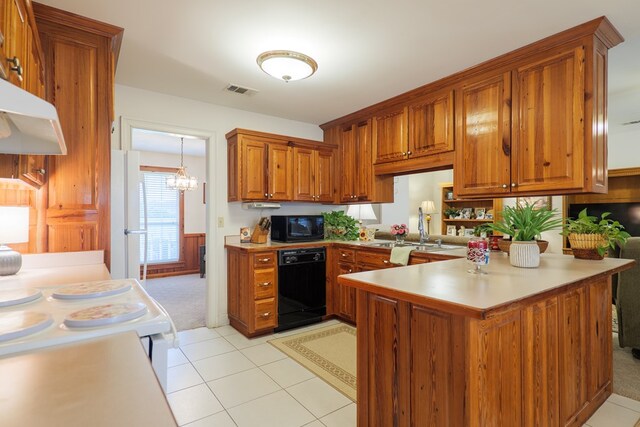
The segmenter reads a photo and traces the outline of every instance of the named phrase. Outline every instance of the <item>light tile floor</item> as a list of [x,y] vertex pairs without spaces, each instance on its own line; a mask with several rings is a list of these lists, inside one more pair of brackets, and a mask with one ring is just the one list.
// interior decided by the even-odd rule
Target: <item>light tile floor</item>
[[[229,326],[214,329],[200,328],[179,333],[180,348],[169,351],[168,392],[168,401],[180,426],[199,427],[270,427],[356,427],[356,405],[311,372],[269,344],[267,340],[337,323],[336,319],[304,328],[249,340]],[[617,395],[612,395],[585,425],[591,427],[633,427],[640,417],[640,402]]]

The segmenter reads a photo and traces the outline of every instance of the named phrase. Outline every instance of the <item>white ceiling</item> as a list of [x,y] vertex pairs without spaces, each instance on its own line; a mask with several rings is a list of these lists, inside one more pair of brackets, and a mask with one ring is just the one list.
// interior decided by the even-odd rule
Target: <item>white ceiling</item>
[[[624,104],[616,106],[620,113],[640,117],[640,5],[637,0],[439,0],[330,0],[316,1],[270,0],[226,0],[39,0],[43,3],[126,28],[116,76],[116,83],[305,122],[320,124],[451,74],[529,43],[605,14],[627,41],[610,52],[610,90],[612,103],[618,93],[626,92]],[[288,48],[309,55],[320,64],[317,73],[306,80],[284,83],[266,75],[257,67],[256,58],[262,51]],[[255,89],[259,92],[251,96],[234,94],[223,90],[230,83]]]

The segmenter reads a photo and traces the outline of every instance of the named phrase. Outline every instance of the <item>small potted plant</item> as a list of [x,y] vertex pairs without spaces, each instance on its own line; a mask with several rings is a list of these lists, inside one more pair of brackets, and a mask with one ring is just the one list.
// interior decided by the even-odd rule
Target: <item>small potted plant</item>
[[[539,266],[540,253],[545,251],[539,247],[537,240],[541,238],[541,233],[558,228],[562,225],[562,219],[556,217],[557,211],[543,208],[538,208],[526,201],[524,204],[515,206],[505,206],[502,212],[502,219],[489,225],[492,230],[511,236],[512,241],[508,251],[510,258],[510,262],[513,266],[530,268]],[[545,249],[549,242],[545,242]]]
[[458,209],[454,208],[446,208],[444,212],[445,216],[449,218],[450,219],[455,219],[457,215],[458,215],[460,211]]
[[611,212],[604,212],[599,218],[595,216],[591,216],[587,214],[587,210],[585,207],[578,215],[577,219],[567,218],[563,227],[562,234],[568,237],[575,258],[600,260],[603,259],[608,248],[614,249],[616,245],[624,245],[630,236],[619,222],[608,218]]
[[404,240],[406,236],[409,232],[409,230],[406,224],[395,224],[391,226],[390,233],[395,236],[396,240],[396,243],[400,245],[404,243]]
[[343,240],[348,241],[357,240],[359,235],[358,225],[355,219],[350,216],[346,215],[344,211],[332,211],[330,212],[323,212],[325,239],[334,240]]

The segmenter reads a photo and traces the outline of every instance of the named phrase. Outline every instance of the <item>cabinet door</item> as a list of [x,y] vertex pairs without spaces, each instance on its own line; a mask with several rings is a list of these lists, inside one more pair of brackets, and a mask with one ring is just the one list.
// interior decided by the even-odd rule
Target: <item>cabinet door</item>
[[374,118],[374,138],[376,150],[375,164],[399,160],[403,159],[407,157],[407,109],[403,106],[402,108],[392,111]]
[[256,200],[264,200],[268,197],[267,190],[267,174],[266,170],[267,154],[267,145],[265,142],[248,139],[244,139],[241,144],[242,157],[241,166],[242,170],[241,195],[241,199]]
[[21,155],[19,161],[20,178],[30,184],[40,188],[46,181],[46,156],[40,155]]
[[372,162],[373,157],[372,154],[372,127],[371,120],[357,124],[355,131],[356,137],[355,151],[353,155],[354,162],[352,168],[355,177],[354,188],[355,198],[359,201],[367,201],[371,199],[373,185]]
[[409,122],[408,126],[409,130],[408,149],[407,153],[409,157],[417,157],[450,151],[454,149],[453,91],[448,91],[445,93],[428,99],[421,103],[415,104],[409,107]]
[[293,182],[293,200],[300,201],[315,201],[316,196],[315,181],[315,163],[316,151],[308,148],[293,147],[293,171],[294,175]]
[[577,47],[520,67],[514,72],[513,85],[513,120],[512,181],[515,185],[514,191],[568,190],[582,188],[584,184],[584,88],[585,75],[583,47]]
[[[338,314],[342,317],[354,323],[356,319],[356,290],[353,288],[339,284],[337,286],[337,303],[333,306],[337,307]],[[354,264],[338,263],[337,271],[337,275],[348,274],[354,272]]]
[[335,176],[334,169],[334,151],[317,151],[315,174],[316,201],[325,202],[332,202],[334,199]]
[[268,177],[269,199],[276,201],[289,201],[292,199],[293,187],[293,173],[292,150],[290,146],[282,145],[268,144]]
[[560,425],[566,425],[573,421],[574,416],[581,411],[587,400],[587,365],[586,361],[589,356],[589,350],[586,331],[589,316],[587,310],[586,292],[584,287],[575,290],[559,296],[559,317],[560,321],[559,328],[559,381],[560,411]]
[[340,148],[341,168],[340,201],[345,202],[354,201],[355,195],[355,189],[358,172],[355,167],[357,154],[356,133],[357,126],[350,126],[342,130]]
[[612,342],[611,338],[612,334],[612,311],[608,302],[612,300],[611,293],[610,277],[601,279],[587,287],[588,291],[589,311],[588,318],[589,354],[599,356],[591,358],[589,362],[589,372],[590,376],[588,386],[588,400],[593,401],[599,393],[606,392],[606,389],[611,387],[612,377]]
[[[5,15],[5,24],[3,33],[6,38],[4,43],[5,47],[5,55],[2,59],[3,64],[6,68],[5,71],[8,76],[8,80],[15,85],[21,87],[25,87],[24,70],[24,66],[27,56],[26,41],[28,27],[25,4],[20,0],[6,0]],[[15,62],[6,62],[10,60]]]
[[456,154],[454,166],[454,191],[459,196],[467,196],[506,193],[510,192],[510,156],[511,152],[510,133],[510,74],[506,73],[466,83],[456,92]]
[[8,79],[8,72],[7,67],[4,60],[7,56],[6,49],[7,42],[6,40],[8,19],[6,13],[8,0],[0,0],[0,59],[2,59],[0,62],[0,78],[4,79]]

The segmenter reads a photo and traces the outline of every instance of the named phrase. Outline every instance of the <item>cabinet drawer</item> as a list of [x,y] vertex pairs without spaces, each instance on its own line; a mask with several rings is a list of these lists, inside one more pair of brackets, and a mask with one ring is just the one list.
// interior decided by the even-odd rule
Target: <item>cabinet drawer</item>
[[345,249],[339,248],[337,251],[338,255],[337,255],[339,263],[340,262],[348,262],[352,263],[355,262],[355,250],[349,249]]
[[275,277],[276,277],[274,268],[265,269],[255,270],[253,276],[254,299],[260,299],[264,298],[275,297]]
[[357,259],[358,265],[365,265],[370,267],[383,268],[393,267],[394,265],[390,263],[390,253],[366,252],[358,252]]
[[277,324],[277,316],[275,298],[266,298],[255,302],[255,330],[270,328],[275,328]]
[[261,252],[253,254],[253,263],[254,267],[259,268],[269,266],[275,266],[276,256],[276,252]]

